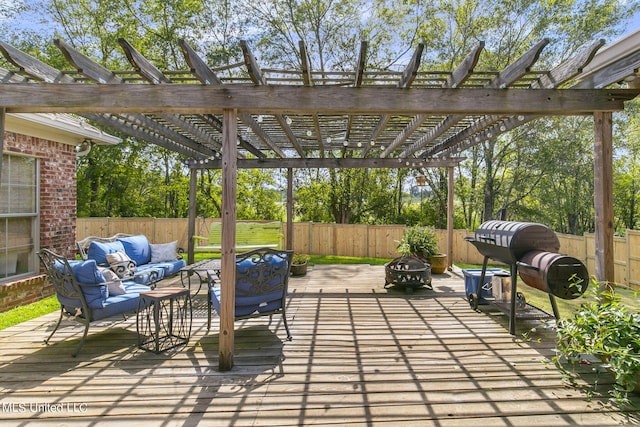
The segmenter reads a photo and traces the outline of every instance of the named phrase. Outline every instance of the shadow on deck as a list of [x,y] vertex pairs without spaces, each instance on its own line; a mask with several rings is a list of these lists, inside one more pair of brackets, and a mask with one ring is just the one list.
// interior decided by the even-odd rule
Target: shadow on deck
[[[533,426],[615,425],[638,422],[638,412],[620,413],[608,403],[605,389],[587,392],[580,387],[569,387],[551,361],[554,340],[541,328],[531,333],[532,321],[518,322],[519,336],[508,335],[508,318],[488,306],[475,313],[465,299],[463,278],[455,272],[434,276],[433,290],[421,289],[410,295],[396,289],[384,289],[384,268],[380,265],[315,266],[305,277],[291,279],[288,312],[293,341],[283,341],[286,334],[279,320],[255,319],[236,323],[234,370],[218,372],[218,339],[216,317],[210,334],[206,332],[206,299],[202,294],[194,297],[193,335],[187,346],[157,355],[137,348],[135,317],[92,325],[85,347],[76,359],[69,357],[83,330],[71,322],[65,322],[48,347],[41,343],[56,321],[55,313],[0,332],[0,386],[2,390],[1,425],[119,425],[144,422],[145,426],[246,425],[290,426],[300,425]],[[610,383],[611,377],[601,373],[600,383]]]

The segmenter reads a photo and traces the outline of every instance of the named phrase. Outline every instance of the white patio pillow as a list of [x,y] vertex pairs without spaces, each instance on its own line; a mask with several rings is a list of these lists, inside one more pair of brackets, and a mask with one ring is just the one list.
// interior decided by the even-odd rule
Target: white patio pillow
[[173,261],[177,259],[177,240],[172,242],[160,244],[150,244],[151,250],[151,263],[157,263],[169,261]]
[[122,251],[111,253],[106,255],[107,262],[108,262],[111,269],[113,271],[117,274],[119,278],[131,277],[134,275],[136,266],[135,262],[130,259],[126,253]]
[[115,296],[125,294],[126,290],[121,280],[118,276],[113,270],[106,268],[100,270],[101,271],[107,283],[106,282],[110,296]]

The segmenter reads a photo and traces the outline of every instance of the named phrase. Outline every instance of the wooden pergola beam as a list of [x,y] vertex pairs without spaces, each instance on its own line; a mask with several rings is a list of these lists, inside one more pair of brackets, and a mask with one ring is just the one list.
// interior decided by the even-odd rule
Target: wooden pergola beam
[[[181,135],[170,128],[164,126],[142,115],[125,115],[121,117],[102,114],[84,114],[83,116],[98,123],[112,127],[131,136],[137,137],[189,156],[204,157],[214,155],[215,152]],[[73,78],[61,74],[57,70],[26,54],[6,44],[0,42],[4,55],[15,65],[20,67],[32,77],[44,81],[78,84]],[[60,40],[54,40],[54,44],[59,48],[70,63],[76,67],[81,74],[90,79],[102,84],[121,85],[123,81],[107,69],[101,66]]]
[[[421,62],[422,54],[424,50],[424,44],[419,44],[414,52],[410,61],[406,66],[398,83],[398,88],[403,89],[409,88],[414,81]],[[373,131],[370,138],[371,141],[375,141],[382,132],[383,132],[391,118],[391,114],[387,113],[381,115],[378,122]],[[385,152],[380,157],[386,157]]]
[[103,85],[40,83],[18,83],[0,87],[0,107],[6,107],[8,112],[26,113],[30,112],[119,113],[182,113],[187,114],[220,113],[227,108],[236,109],[240,112],[267,114],[302,114],[306,113],[327,114],[395,114],[460,114],[479,115],[494,114],[578,115],[591,114],[595,111],[623,111],[625,102],[640,94],[640,89],[501,89],[461,88],[457,89],[419,88],[404,89],[371,87],[352,88],[276,86],[214,86],[127,84],[125,91],[121,85]]
[[[296,158],[278,159],[274,158],[266,159],[239,159],[236,166],[240,169],[271,169],[290,168],[295,169],[318,168],[324,169],[345,168],[411,168],[434,167],[446,167],[453,166],[464,160],[464,157],[452,157],[450,158],[440,158],[428,159],[406,158],[381,159],[375,158]],[[191,168],[202,169],[220,169],[224,166],[220,159],[207,159],[201,162],[192,162]]]
[[[213,150],[210,150],[203,146],[195,144],[190,140],[188,145],[180,139],[175,139],[167,134],[169,128],[164,129],[159,133],[152,129],[135,123],[130,120],[141,118],[145,116],[121,116],[105,114],[84,114],[83,117],[102,125],[119,131],[130,136],[149,142],[189,157],[193,157],[198,159],[207,158],[216,154]],[[177,138],[182,136],[174,133]]]
[[[181,39],[178,43],[183,53],[185,60],[194,74],[203,85],[223,85],[222,81],[216,74],[185,40]],[[273,143],[268,135],[249,113],[239,114],[239,117],[247,126],[251,128],[256,135],[260,139],[276,153],[284,158],[284,153]],[[258,157],[262,157],[265,155],[253,145],[242,138],[238,136],[241,146],[249,151]],[[218,120],[208,115],[204,119],[211,124]],[[223,127],[216,124],[215,127],[221,130]]]

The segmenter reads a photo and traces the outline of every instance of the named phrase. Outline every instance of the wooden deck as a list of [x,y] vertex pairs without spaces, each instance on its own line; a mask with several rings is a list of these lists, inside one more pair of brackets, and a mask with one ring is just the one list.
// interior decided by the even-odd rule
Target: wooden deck
[[[67,321],[47,347],[41,342],[56,322],[55,313],[0,332],[0,381],[2,401],[0,426],[84,426],[93,425],[196,426],[385,425],[422,426],[605,426],[639,422],[638,412],[622,414],[609,405],[606,396],[567,386],[560,372],[549,361],[554,341],[536,331],[530,340],[509,336],[505,317],[485,306],[481,312],[473,312],[464,298],[464,280],[453,272],[434,278],[434,290],[420,290],[411,295],[384,289],[384,268],[380,266],[350,265],[345,266],[316,266],[305,278],[291,278],[289,316],[293,342],[281,341],[285,330],[278,320],[268,327],[266,318],[237,323],[235,367],[231,372],[218,373],[217,326],[206,333],[206,302],[197,295],[192,338],[187,347],[157,355],[137,348],[135,318],[93,326],[83,350],[76,359],[69,357],[81,334],[81,327]],[[532,323],[519,322],[520,331],[530,330]],[[601,384],[612,381],[607,374],[600,374]]]

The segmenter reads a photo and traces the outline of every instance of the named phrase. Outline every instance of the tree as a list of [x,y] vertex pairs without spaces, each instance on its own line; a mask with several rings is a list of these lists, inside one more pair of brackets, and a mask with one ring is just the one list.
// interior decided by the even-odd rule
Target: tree
[[[532,0],[503,0],[497,1],[466,0],[457,2],[443,1],[437,2],[436,17],[419,28],[418,35],[431,45],[437,46],[437,54],[430,57],[432,63],[450,67],[459,62],[472,45],[481,40],[485,41],[486,50],[481,57],[479,67],[496,71],[503,68],[544,37],[550,38],[555,43],[550,43],[543,53],[540,63],[552,66],[548,58],[565,59],[584,44],[598,37],[614,35],[620,29],[619,25],[639,7],[636,1],[626,5],[609,1],[556,1],[552,3]],[[482,184],[484,199],[482,206],[483,220],[495,218],[499,208],[510,206],[515,207],[533,191],[533,184],[543,177],[543,170],[530,163],[538,156],[534,150],[544,150],[545,141],[538,140],[539,144],[533,146],[519,143],[516,139],[527,135],[527,127],[508,135],[483,142],[477,151],[473,150],[468,166],[462,166],[457,170],[472,174],[465,179],[475,190],[462,192],[472,199],[479,189],[475,184]],[[466,210],[465,217],[469,225],[473,224],[474,209],[481,209],[475,200],[465,200],[462,204]],[[567,221],[573,224],[569,229],[588,228],[587,224],[578,225],[578,218]],[[525,214],[524,218],[536,216],[522,209],[511,212]],[[576,183],[577,187],[584,191],[584,183]],[[411,2],[417,7],[423,7],[420,2]],[[550,163],[554,158],[545,157]]]
[[639,229],[640,223],[640,103],[636,100],[627,104],[625,112],[618,115],[615,124],[615,139],[616,143],[614,165],[614,207],[616,219],[615,227],[618,232],[622,233],[627,229]]
[[[158,148],[125,140],[122,144],[111,146],[95,146],[88,155],[79,158],[77,164],[77,206],[78,216],[112,216],[117,217],[150,216],[168,217],[185,215],[186,210],[172,208],[163,189],[166,183],[162,175],[148,166],[162,162],[156,155]],[[174,196],[174,198],[188,199],[188,184]]]
[[[551,68],[596,38],[617,35],[625,21],[638,10],[638,1],[588,0],[442,0],[427,2],[416,0],[278,0],[263,2],[258,0],[203,2],[199,0],[38,0],[28,3],[30,10],[4,9],[4,14],[39,16],[38,26],[19,30],[1,23],[0,31],[26,51],[59,68],[65,68],[65,59],[49,42],[58,36],[110,69],[129,66],[116,40],[124,37],[161,69],[179,70],[186,68],[177,41],[184,38],[222,74],[225,66],[238,61],[243,54],[238,47],[240,37],[248,40],[261,64],[270,67],[299,68],[302,63],[298,41],[303,41],[314,74],[355,69],[360,41],[368,41],[366,64],[369,71],[402,70],[418,42],[426,45],[422,69],[453,70],[480,40],[486,43],[478,68],[499,71],[544,37],[551,39],[536,67]],[[592,229],[592,174],[590,162],[591,121],[576,119],[544,119],[487,141],[461,154],[469,159],[456,168],[457,219],[462,217],[467,228],[496,215],[500,208],[509,208],[510,219],[539,219],[569,233]],[[78,210],[87,215],[187,215],[183,197],[188,194],[187,173],[179,155],[134,139],[128,139],[118,147],[98,147],[78,163]],[[406,191],[412,170],[344,170],[296,171],[297,216],[311,220],[376,223],[387,222],[444,224],[447,192],[445,170],[424,171],[431,183],[428,198],[417,210]],[[617,134],[623,137],[616,160],[615,195],[618,229],[637,224],[637,133],[637,111],[617,123]],[[239,171],[239,216],[281,217],[282,213],[277,172]],[[204,170],[198,176],[198,215],[215,216],[220,214],[220,171]],[[346,139],[340,135],[322,156],[359,157],[364,151],[344,146]],[[309,149],[308,156],[322,155]]]
[[532,126],[530,144],[536,149],[531,153],[540,160],[534,167],[539,172],[540,181],[532,190],[531,195],[526,198],[520,211],[522,217],[547,224],[560,233],[578,234],[594,231],[593,211],[593,121],[591,117],[564,118],[544,119]]

